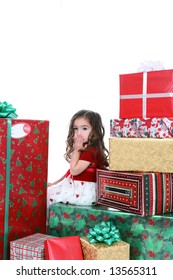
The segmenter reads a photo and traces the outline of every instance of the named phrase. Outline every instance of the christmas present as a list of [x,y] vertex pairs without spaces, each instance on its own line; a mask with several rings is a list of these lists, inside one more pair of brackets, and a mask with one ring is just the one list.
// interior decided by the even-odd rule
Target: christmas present
[[48,240],[53,238],[54,237],[49,235],[38,233],[36,233],[31,235],[15,240],[10,242],[10,260],[45,260],[45,253],[44,244],[45,240]]
[[119,231],[112,222],[101,222],[103,223],[97,224],[92,228],[89,229],[89,233],[86,238],[81,238],[81,242],[84,258],[86,260],[129,260],[129,250],[130,246],[121,240]]
[[117,210],[100,205],[90,206],[80,206],[68,205],[60,203],[57,203],[50,206],[50,217],[49,221],[48,234],[59,237],[66,236],[78,235],[82,238],[87,236],[89,232],[89,229],[102,222],[112,221],[121,234],[121,240],[131,245],[130,246],[130,260],[173,260],[173,237],[172,233],[173,221],[173,213],[158,215],[141,217],[141,216],[135,214]]
[[141,118],[133,118],[131,119],[111,119],[110,122],[110,137],[122,137],[141,138],[173,138],[173,118],[151,118],[147,119]]
[[131,171],[154,172],[169,173],[173,173],[173,155],[172,151],[173,143],[173,138],[158,139],[154,138],[126,138],[111,137],[109,140],[109,169],[117,171]]
[[83,260],[83,254],[81,245],[80,238],[79,236],[67,236],[65,237],[60,237],[62,238],[54,237],[55,238],[45,240],[44,244],[45,252],[45,256],[46,260]]
[[0,173],[0,245],[0,259],[9,259],[9,242],[37,232],[46,233],[46,195],[47,179],[48,157],[48,144],[49,122],[42,120],[32,120],[1,118],[0,121],[0,136],[1,150]]
[[91,244],[88,240],[88,239],[84,237],[82,238],[81,239],[81,244],[84,257],[84,260],[129,260],[130,252],[130,245],[127,243],[123,241],[119,241],[114,243],[110,246],[103,243],[97,243]]
[[128,212],[134,213],[138,215],[145,216],[150,216],[167,213],[173,212],[173,173],[150,173],[118,172],[110,170],[105,170],[97,169],[97,200],[98,204]]
[[119,76],[120,86],[120,118],[139,118],[168,117],[173,117],[172,92],[173,94],[173,70],[171,69],[169,70],[159,70],[146,72],[142,72],[127,74],[122,74]]

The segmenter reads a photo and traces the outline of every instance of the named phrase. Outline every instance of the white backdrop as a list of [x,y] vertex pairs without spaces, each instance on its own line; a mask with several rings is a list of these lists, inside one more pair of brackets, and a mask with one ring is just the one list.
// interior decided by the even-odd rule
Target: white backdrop
[[106,131],[105,141],[107,146],[108,144],[110,118],[119,118],[119,74],[125,73],[136,72],[142,61],[161,61],[166,69],[173,69],[173,58],[172,54],[173,46],[172,32],[173,22],[171,0],[10,0],[0,0],[0,102],[6,101],[15,107],[19,119],[41,119],[50,121],[49,158],[48,181],[54,181],[65,173],[68,166],[63,157],[65,150],[65,143],[69,121],[73,114],[80,109],[90,109],[99,112],[102,116]]

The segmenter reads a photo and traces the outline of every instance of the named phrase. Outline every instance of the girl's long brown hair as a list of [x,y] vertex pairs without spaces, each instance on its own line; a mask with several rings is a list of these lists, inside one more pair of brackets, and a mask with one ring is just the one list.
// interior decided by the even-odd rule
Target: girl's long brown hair
[[96,147],[99,152],[101,156],[102,161],[99,165],[106,167],[108,166],[108,159],[109,153],[104,143],[105,129],[103,125],[101,117],[99,113],[88,110],[80,110],[73,116],[70,122],[68,134],[66,142],[66,152],[64,156],[67,161],[70,162],[72,153],[74,148],[74,139],[73,141],[74,133],[74,128],[73,130],[74,121],[78,118],[83,117],[87,119],[92,128],[92,132],[89,138],[88,143],[86,150],[87,149],[91,147]]

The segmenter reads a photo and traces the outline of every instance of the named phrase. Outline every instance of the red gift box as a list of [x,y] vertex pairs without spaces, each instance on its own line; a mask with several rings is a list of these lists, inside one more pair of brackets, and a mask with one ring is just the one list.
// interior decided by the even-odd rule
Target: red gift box
[[120,78],[120,118],[133,118],[137,117],[141,118],[166,117],[173,117],[173,69],[169,70],[160,70],[148,72],[143,72],[128,74],[121,74],[119,78]]
[[46,196],[48,161],[48,143],[49,121],[34,120],[4,119],[0,118],[0,136],[1,150],[0,173],[0,254],[0,259],[9,259],[9,245],[10,241],[27,236],[36,232],[46,233]]
[[122,172],[118,172],[111,170],[101,170],[97,169],[97,200],[98,204],[117,209],[123,211],[136,214],[142,216],[151,216],[155,215],[168,213],[173,212],[173,173],[152,173]]
[[57,237],[50,239],[48,239],[44,241],[45,255],[46,260],[83,260],[83,255],[82,248],[79,236],[67,236],[65,237]]

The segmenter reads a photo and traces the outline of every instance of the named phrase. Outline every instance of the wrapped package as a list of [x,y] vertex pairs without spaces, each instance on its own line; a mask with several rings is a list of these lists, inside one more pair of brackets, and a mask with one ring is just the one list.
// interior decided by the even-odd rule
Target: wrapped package
[[45,253],[44,244],[45,240],[47,240],[51,238],[53,238],[54,237],[46,234],[37,233],[18,239],[14,240],[10,242],[10,260],[45,260]]
[[46,260],[83,260],[83,254],[81,245],[80,238],[79,236],[67,236],[65,237],[60,237],[62,238],[54,237],[55,238],[45,240],[44,244],[45,252],[45,256]]
[[111,119],[110,122],[110,137],[122,137],[141,138],[173,138],[173,118],[151,118],[147,119],[139,118],[132,118],[130,119]]
[[122,74],[119,76],[120,84],[120,118],[139,118],[168,117],[173,117],[173,104],[172,100],[173,96],[173,69],[167,70],[158,70],[146,72],[131,73],[127,74]]
[[46,233],[46,193],[48,166],[48,148],[49,126],[49,121],[43,120],[10,119],[7,118],[0,118],[0,136],[1,150],[0,173],[0,254],[0,259],[9,259],[9,242],[13,240],[27,236],[37,232]]
[[79,235],[81,238],[86,237],[89,232],[90,228],[94,227],[96,224],[107,221],[112,221],[121,234],[121,240],[131,245],[130,246],[130,260],[173,260],[173,237],[172,233],[173,221],[173,213],[143,217],[137,214],[121,211],[101,205],[89,206],[84,206],[68,205],[60,203],[57,203],[50,206],[50,217],[49,221],[48,234],[59,237],[68,236]]
[[169,173],[173,173],[173,155],[172,151],[173,145],[173,138],[158,139],[154,138],[126,138],[111,137],[109,140],[109,169],[117,171],[131,171],[154,172]]
[[105,170],[97,169],[97,200],[98,204],[113,208],[143,216],[153,216],[155,215],[173,212],[173,199],[172,195],[173,191],[173,173],[148,173],[126,172],[118,172],[110,170]]
[[127,243],[123,241],[119,241],[114,243],[110,246],[106,244],[100,242],[91,244],[86,237],[82,237],[81,240],[82,249],[84,257],[84,260],[129,260],[130,258],[130,245]]

